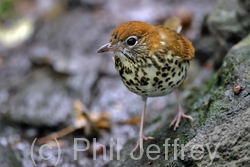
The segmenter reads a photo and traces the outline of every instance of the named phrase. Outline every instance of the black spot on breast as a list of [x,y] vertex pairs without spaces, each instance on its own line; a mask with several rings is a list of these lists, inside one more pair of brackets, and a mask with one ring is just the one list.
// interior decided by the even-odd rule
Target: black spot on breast
[[162,67],[161,71],[162,69],[162,73],[163,72],[168,68],[166,67]]
[[149,68],[152,67],[152,64],[149,63],[148,66]]
[[170,65],[169,67],[168,65],[167,70],[170,71],[171,69]]
[[159,81],[158,83],[160,86],[163,82],[164,81]]
[[140,80],[140,84],[143,86],[145,86],[149,84],[148,81],[150,79],[143,76]]
[[173,63],[173,59],[167,59],[170,64]]
[[174,83],[172,81],[168,83],[168,86],[170,86]]
[[169,78],[170,77],[166,78],[165,82],[167,82],[171,79]]
[[172,75],[172,77],[175,77],[176,73],[175,71]]
[[178,63],[178,60],[175,60],[175,65],[179,64]]
[[129,80],[130,84],[134,85],[133,79],[132,81],[131,79]]
[[127,81],[126,84],[130,86],[131,85],[130,82]]
[[162,76],[163,77],[167,77],[169,75],[167,73],[163,73]]
[[140,91],[142,90],[140,88],[136,86],[136,89]]
[[181,70],[179,73],[178,71],[178,76],[182,75],[181,74]]
[[175,68],[173,67],[171,71],[172,72],[174,72]]
[[161,91],[167,90],[166,89],[166,88],[162,88]]
[[156,83],[160,80],[159,79],[158,77],[154,77],[153,81],[154,80]]
[[122,67],[119,71],[119,75],[122,76],[124,72],[124,69]]
[[161,74],[160,70],[159,72],[158,70],[156,73],[157,76]]
[[131,74],[132,72],[132,70],[128,68],[126,68],[125,71],[126,74]]
[[147,59],[144,57],[142,57],[142,61],[143,60],[146,65],[147,63]]
[[179,68],[181,68],[181,62],[179,62],[178,65]]
[[163,88],[163,87],[164,86],[160,85],[159,84],[158,89]]
[[179,84],[181,80],[180,80],[175,84],[178,85]]
[[166,61],[166,59],[162,58],[161,58],[158,60],[162,63],[165,63]]
[[147,72],[144,72],[146,71],[142,69],[141,72],[142,70],[143,75],[147,75]]
[[151,59],[153,66],[159,70],[161,69],[161,65],[160,67],[159,64],[157,62],[154,58],[151,58]]

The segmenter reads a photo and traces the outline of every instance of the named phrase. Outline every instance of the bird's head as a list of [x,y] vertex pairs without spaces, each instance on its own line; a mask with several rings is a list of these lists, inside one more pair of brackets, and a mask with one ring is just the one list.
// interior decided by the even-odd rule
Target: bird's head
[[110,42],[104,45],[98,49],[97,53],[100,53],[110,51],[118,52],[122,53],[122,54],[130,57],[142,55],[149,55],[157,48],[160,43],[160,38],[159,34],[156,29],[155,26],[153,26],[144,22],[136,21],[131,21],[122,24],[115,28],[112,33],[110,38]]

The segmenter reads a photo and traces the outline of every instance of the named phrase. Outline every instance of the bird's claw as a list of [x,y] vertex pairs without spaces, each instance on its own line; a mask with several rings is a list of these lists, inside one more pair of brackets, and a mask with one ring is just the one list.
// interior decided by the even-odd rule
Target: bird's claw
[[154,138],[150,136],[148,137],[147,137],[143,135],[144,136],[139,137],[139,138],[136,145],[132,151],[130,152],[132,153],[138,149],[140,146],[140,149],[144,150],[143,149],[143,143],[144,141],[153,140]]
[[191,116],[187,115],[182,112],[181,112],[177,114],[176,115],[174,119],[170,124],[170,126],[175,125],[174,128],[175,131],[177,127],[178,129],[179,125],[179,124],[181,120],[181,118],[185,118],[190,120],[191,122],[193,119]]

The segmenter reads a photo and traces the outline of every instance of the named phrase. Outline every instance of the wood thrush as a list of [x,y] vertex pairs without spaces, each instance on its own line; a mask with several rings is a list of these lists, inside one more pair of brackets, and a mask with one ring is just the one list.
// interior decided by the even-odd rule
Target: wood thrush
[[[131,151],[134,152],[139,146],[143,151],[143,141],[145,141],[153,138],[144,136],[143,128],[147,97],[154,97],[167,95],[177,89],[182,83],[185,80],[189,66],[189,62],[194,56],[194,49],[190,41],[175,31],[166,27],[160,25],[158,26],[154,26],[144,22],[136,21],[131,21],[122,24],[115,28],[112,33],[110,38],[110,42],[99,48],[97,52],[100,53],[110,51],[114,51],[114,61],[115,67],[119,73],[124,85],[131,91],[141,96],[144,102],[142,111],[140,129],[138,141],[136,147]],[[174,130],[178,127],[182,117],[192,120],[192,117],[184,114],[181,108],[178,96],[178,91],[176,91],[178,102],[178,108],[176,116],[169,126],[176,124],[175,125]]]

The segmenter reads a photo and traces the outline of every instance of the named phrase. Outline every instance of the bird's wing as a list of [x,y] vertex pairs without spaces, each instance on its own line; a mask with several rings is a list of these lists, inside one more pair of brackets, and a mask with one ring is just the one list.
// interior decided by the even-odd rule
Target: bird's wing
[[190,41],[185,37],[179,34],[175,31],[166,27],[162,26],[157,26],[157,29],[162,39],[165,44],[165,47],[169,50],[173,51],[175,56],[178,56],[185,60],[190,60],[194,58],[194,54],[195,50]]

